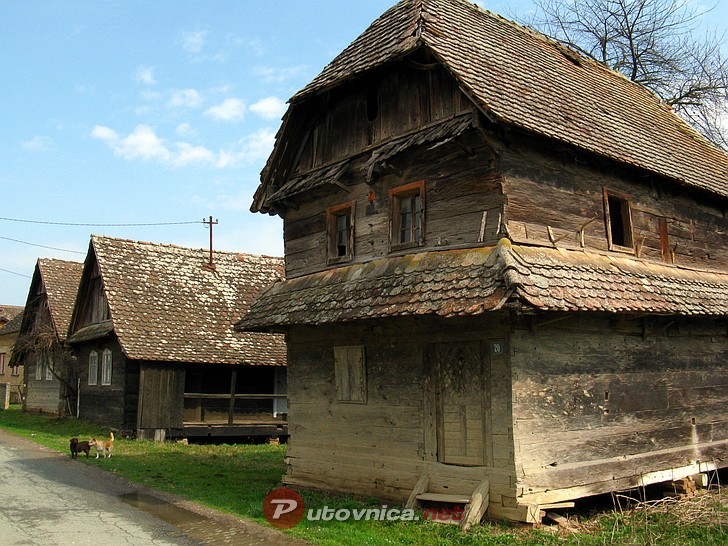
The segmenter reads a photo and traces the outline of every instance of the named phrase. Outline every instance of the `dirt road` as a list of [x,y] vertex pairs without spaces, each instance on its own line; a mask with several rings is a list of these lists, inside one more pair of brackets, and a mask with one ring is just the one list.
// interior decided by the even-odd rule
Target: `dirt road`
[[0,543],[7,545],[92,545],[182,545],[205,544],[255,545],[262,544],[281,545],[294,543],[292,539],[270,529],[207,509],[160,493],[149,491],[96,467],[72,460],[68,455],[61,454],[0,430],[0,487],[2,502],[0,509]]

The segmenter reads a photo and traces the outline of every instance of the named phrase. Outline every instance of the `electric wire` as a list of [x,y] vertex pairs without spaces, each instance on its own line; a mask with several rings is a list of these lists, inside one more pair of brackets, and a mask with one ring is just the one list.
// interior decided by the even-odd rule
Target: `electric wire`
[[135,227],[158,226],[197,224],[202,223],[202,221],[167,222],[149,223],[83,223],[63,222],[41,221],[37,220],[21,219],[5,217],[0,217],[0,220],[14,222],[49,225],[68,226],[95,227]]
[[27,278],[32,278],[31,276],[2,268],[0,268],[0,271],[11,274]]
[[16,239],[0,236],[0,239],[6,240],[31,246],[37,247],[59,251],[72,253],[84,255],[87,253],[85,252],[78,251],[49,246],[33,243]]

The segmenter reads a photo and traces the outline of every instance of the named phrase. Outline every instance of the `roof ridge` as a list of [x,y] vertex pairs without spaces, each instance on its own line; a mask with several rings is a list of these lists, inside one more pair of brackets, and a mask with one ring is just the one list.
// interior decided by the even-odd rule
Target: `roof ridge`
[[[209,248],[199,247],[189,247],[180,245],[173,243],[160,243],[122,238],[103,235],[95,235],[91,235],[92,241],[98,241],[105,240],[123,243],[128,243],[139,246],[173,250],[190,251],[209,253]],[[213,254],[227,255],[239,257],[267,258],[268,259],[282,260],[284,258],[263,254],[257,254],[235,251],[213,249]]]

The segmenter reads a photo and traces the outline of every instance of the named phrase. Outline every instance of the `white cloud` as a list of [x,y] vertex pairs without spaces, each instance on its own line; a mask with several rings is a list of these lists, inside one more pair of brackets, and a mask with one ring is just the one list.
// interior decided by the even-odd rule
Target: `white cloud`
[[119,139],[118,133],[112,129],[104,126],[96,125],[93,129],[91,135],[92,137],[97,139],[102,140],[109,142],[117,140]]
[[235,98],[228,98],[221,103],[214,106],[205,111],[205,114],[217,120],[224,121],[234,121],[243,119],[244,116],[247,109],[245,104],[242,100]]
[[186,122],[178,125],[175,130],[176,134],[183,137],[193,137],[197,135],[196,130],[192,127],[190,123]]
[[93,128],[91,136],[106,143],[116,156],[129,160],[139,159],[153,161],[172,167],[183,167],[193,165],[205,165],[221,169],[238,167],[266,159],[272,150],[275,134],[272,129],[261,129],[243,138],[231,150],[222,150],[216,153],[205,147],[182,141],[171,143],[158,136],[153,128],[141,123],[128,136],[121,136],[117,131],[105,126],[98,125]]
[[116,141],[114,145],[114,150],[116,154],[127,159],[132,159],[139,158],[148,160],[155,159],[163,162],[167,162],[171,160],[171,153],[167,148],[164,140],[158,137],[152,128],[146,125],[138,125],[132,133],[122,139]]
[[307,65],[298,65],[298,66],[278,68],[259,66],[254,69],[254,74],[261,78],[264,83],[280,83],[303,76],[307,73],[308,69]]
[[199,91],[192,89],[174,91],[168,104],[172,107],[197,108],[201,106],[203,102],[203,98]]
[[185,32],[181,33],[181,37],[182,47],[187,51],[191,53],[199,53],[203,48],[205,44],[207,35],[207,31],[195,31],[191,32]]
[[141,83],[147,85],[155,85],[157,82],[154,76],[152,67],[142,66],[138,67],[136,72],[135,79],[138,83]]
[[280,119],[286,111],[286,106],[285,102],[277,97],[272,96],[263,99],[251,105],[250,110],[265,119]]
[[239,141],[237,148],[231,151],[223,151],[219,154],[217,164],[218,168],[224,168],[247,164],[267,159],[271,152],[275,141],[275,132],[270,129],[261,129],[248,135]]
[[140,92],[140,96],[143,100],[148,101],[155,101],[160,99],[162,95],[158,92],[145,89],[146,90],[144,90]]
[[146,105],[142,105],[142,106],[135,107],[133,110],[134,114],[140,117],[144,116],[148,116],[152,114],[153,110],[154,109],[150,106]]
[[27,150],[32,151],[44,151],[48,149],[53,142],[51,138],[47,136],[38,135],[29,140],[22,142],[22,147]]
[[175,151],[171,160],[172,165],[176,167],[181,167],[196,164],[215,164],[217,160],[216,154],[203,146],[194,146],[188,143],[181,142],[174,145]]

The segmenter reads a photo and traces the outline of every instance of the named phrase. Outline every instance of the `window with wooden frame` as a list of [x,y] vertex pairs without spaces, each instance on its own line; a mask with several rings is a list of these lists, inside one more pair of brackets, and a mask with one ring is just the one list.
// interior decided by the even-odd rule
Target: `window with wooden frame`
[[90,352],[89,356],[88,377],[88,385],[97,385],[98,381],[98,354],[95,350]]
[[42,380],[43,376],[43,359],[41,355],[36,356],[35,380],[40,381]]
[[365,354],[363,346],[339,346],[334,348],[334,361],[336,389],[337,400],[343,402],[366,403],[367,399],[366,376]]
[[394,188],[389,191],[389,195],[391,207],[390,230],[390,249],[398,249],[424,245],[425,221],[425,180]]
[[603,194],[605,219],[609,250],[613,250],[634,253],[634,243],[631,212],[631,201],[629,196],[625,194],[614,192],[605,189]]
[[19,376],[20,374],[19,365],[13,365],[12,368],[11,375],[15,376]]
[[45,374],[45,378],[48,382],[49,381],[53,380],[53,361],[51,356],[49,355],[46,359]]
[[112,372],[113,366],[112,351],[108,349],[104,349],[102,353],[101,381],[101,385],[111,385],[112,379]]
[[0,353],[0,375],[4,375],[5,374],[6,364],[6,354],[7,353],[4,352]]
[[326,210],[327,250],[327,264],[333,264],[350,261],[353,257],[354,253],[354,236],[355,202],[351,202],[331,207]]

